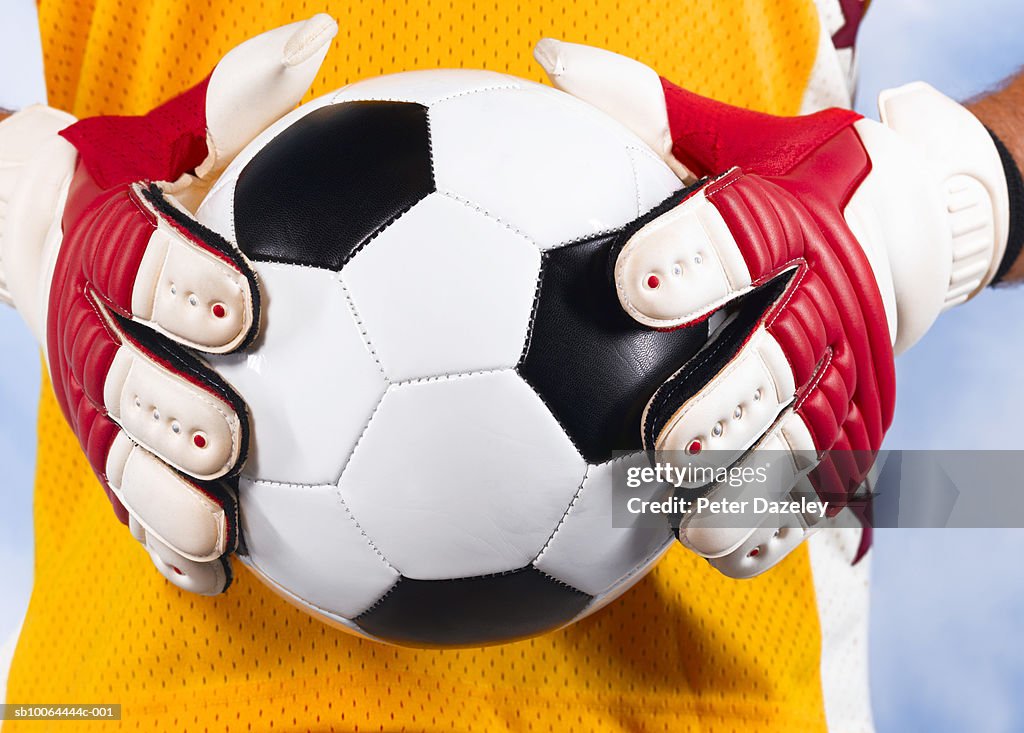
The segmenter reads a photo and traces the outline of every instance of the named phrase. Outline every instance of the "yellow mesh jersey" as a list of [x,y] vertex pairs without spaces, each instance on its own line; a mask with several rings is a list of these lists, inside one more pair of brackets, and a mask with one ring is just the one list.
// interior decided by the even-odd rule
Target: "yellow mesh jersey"
[[[273,594],[236,562],[237,580],[225,597],[201,598],[179,592],[155,573],[145,552],[116,521],[45,383],[41,400],[35,510],[36,584],[10,676],[7,701],[31,703],[122,703],[124,729],[145,731],[324,730],[817,731],[826,728],[819,671],[821,636],[807,550],[801,550],[766,577],[746,582],[728,581],[683,549],[674,549],[646,579],[610,607],[563,631],[524,642],[478,650],[424,651],[393,648],[361,640],[314,621]],[[562,5],[522,0],[429,0],[338,2],[207,0],[42,0],[40,12],[50,103],[80,116],[142,112],[204,77],[227,49],[258,32],[326,10],[339,19],[341,31],[309,96],[366,76],[407,69],[446,66],[483,67],[541,80],[529,52],[542,35],[599,45],[642,59],[680,84],[727,101],[783,114],[797,113],[813,62],[820,28],[812,0],[676,0],[669,2],[598,0]],[[74,729],[74,723],[9,722],[3,732]],[[85,723],[89,731],[104,730],[109,724]]]

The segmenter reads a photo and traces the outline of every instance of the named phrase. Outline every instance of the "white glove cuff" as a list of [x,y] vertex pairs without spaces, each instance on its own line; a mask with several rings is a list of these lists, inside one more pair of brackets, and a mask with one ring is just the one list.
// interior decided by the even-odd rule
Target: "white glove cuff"
[[1007,180],[998,149],[984,125],[967,109],[923,82],[916,82],[880,93],[879,106],[882,122],[919,151],[936,176],[947,215],[952,245],[952,263],[942,311],[972,298],[994,279],[1007,247],[1010,212]]
[[73,146],[56,134],[76,120],[72,115],[41,105],[33,105],[0,122],[0,299],[15,306],[41,343],[51,263],[61,238],[60,212],[73,174],[77,153]]

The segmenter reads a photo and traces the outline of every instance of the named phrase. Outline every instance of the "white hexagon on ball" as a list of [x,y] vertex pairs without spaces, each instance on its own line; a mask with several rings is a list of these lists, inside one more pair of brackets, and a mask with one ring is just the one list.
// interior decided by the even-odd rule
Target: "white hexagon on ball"
[[212,364],[245,401],[250,411],[251,451],[243,473],[251,478],[297,484],[335,483],[357,439],[388,384],[352,313],[337,273],[285,264],[260,262],[257,267],[265,317],[260,336],[251,349],[238,354],[208,357]]
[[389,389],[356,448],[340,480],[341,496],[357,521],[392,565],[408,578],[437,580],[500,573],[528,565],[544,547],[583,480],[587,465],[539,398],[514,371],[505,371],[410,383]]
[[531,314],[541,259],[540,252],[524,237],[465,204],[434,192],[392,223],[347,264],[340,275],[388,379],[395,382],[418,378],[514,367],[520,358]]

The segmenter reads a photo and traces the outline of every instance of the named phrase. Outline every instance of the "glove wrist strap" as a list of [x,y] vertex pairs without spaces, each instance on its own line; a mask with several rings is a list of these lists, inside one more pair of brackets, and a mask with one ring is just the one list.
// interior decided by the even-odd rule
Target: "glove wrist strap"
[[1024,242],[1024,178],[1018,165],[1004,143],[990,128],[987,128],[998,152],[1006,176],[1009,204],[1009,223],[1006,247],[990,285],[997,285],[1001,283],[1015,262],[1020,258]]

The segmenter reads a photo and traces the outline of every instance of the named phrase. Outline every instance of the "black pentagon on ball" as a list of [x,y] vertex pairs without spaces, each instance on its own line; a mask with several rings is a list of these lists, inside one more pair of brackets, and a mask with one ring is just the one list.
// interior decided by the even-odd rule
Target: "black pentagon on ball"
[[684,190],[674,194],[643,216],[618,231],[550,250],[544,257],[531,333],[517,369],[523,378],[537,391],[588,463],[597,464],[611,459],[614,450],[634,451],[642,448],[641,418],[646,404],[659,386],[698,352],[708,339],[707,323],[663,332],[644,327],[627,315],[617,299],[612,276],[615,257],[632,234],[649,221],[678,204],[690,191]]
[[571,621],[593,598],[589,595],[554,579],[531,566],[499,574],[441,580],[419,580],[401,577],[391,591],[370,609],[354,619],[358,627],[380,639],[393,643],[421,647],[442,647],[475,646],[513,641],[555,629]]
[[251,159],[238,176],[234,198],[235,233],[239,248],[252,260],[291,263],[339,271],[370,239],[435,189],[432,170],[427,108],[420,104],[382,101],[354,101],[325,106],[311,112],[282,131]]

